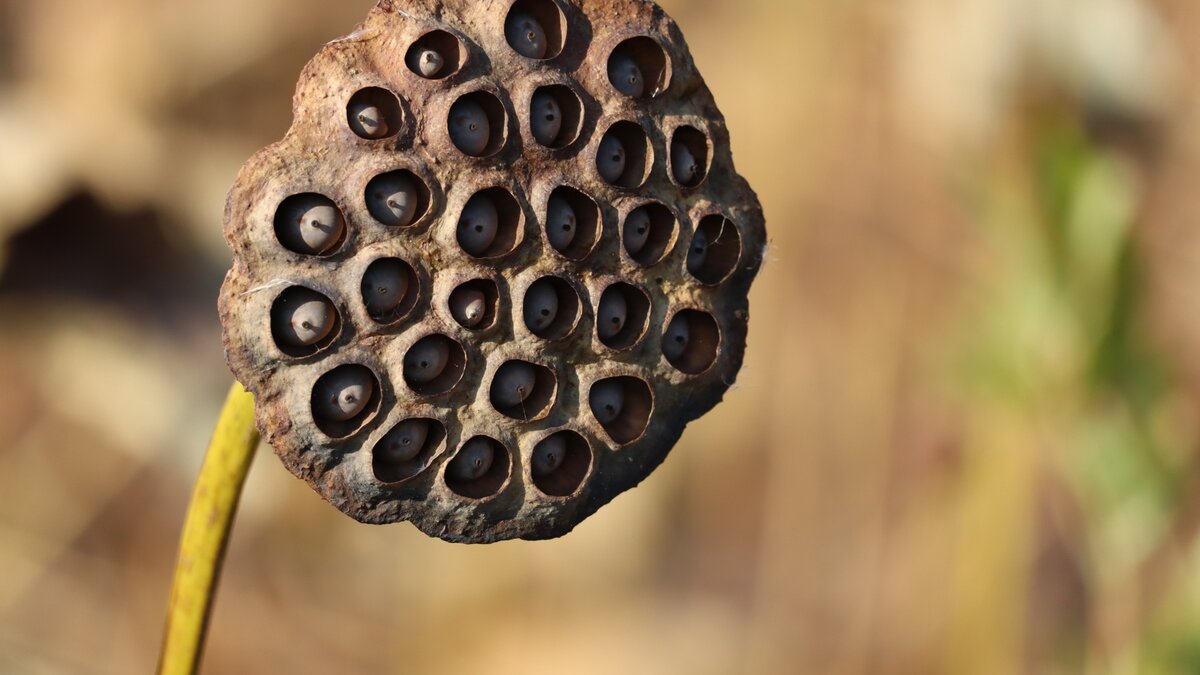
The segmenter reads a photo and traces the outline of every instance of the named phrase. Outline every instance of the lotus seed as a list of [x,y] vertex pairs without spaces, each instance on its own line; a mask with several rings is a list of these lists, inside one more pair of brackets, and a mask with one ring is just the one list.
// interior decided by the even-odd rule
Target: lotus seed
[[368,184],[367,197],[368,210],[374,218],[385,225],[394,226],[406,226],[412,223],[415,217],[419,199],[416,187],[408,176],[400,173],[388,173],[373,180]]
[[547,238],[552,248],[561,252],[565,251],[575,239],[577,228],[577,221],[575,212],[567,199],[559,194],[552,194],[548,201],[546,226]]
[[699,182],[701,169],[694,155],[687,145],[677,139],[672,142],[671,159],[673,174],[679,184],[685,186],[692,186]]
[[494,460],[494,450],[490,441],[482,437],[475,437],[466,442],[452,462],[447,466],[447,477],[453,480],[464,482],[477,480],[486,475]]
[[467,328],[474,328],[482,321],[486,312],[486,297],[481,291],[471,288],[464,288],[452,294],[449,303],[452,316],[461,325]]
[[416,59],[418,72],[424,77],[429,78],[433,78],[441,71],[445,61],[441,54],[434,50],[429,48],[420,48],[417,53]]
[[429,425],[427,421],[422,419],[410,419],[401,422],[386,435],[377,447],[378,458],[390,463],[400,463],[412,461],[419,455],[425,444],[429,430]]
[[544,281],[539,281],[530,286],[525,297],[523,313],[526,324],[533,333],[539,334],[545,331],[555,320],[559,307],[558,295],[551,283]]
[[638,208],[629,214],[626,220],[623,235],[623,241],[626,251],[632,256],[636,256],[644,249],[650,234],[651,218],[648,210],[644,208]]
[[560,133],[562,126],[562,116],[560,108],[554,97],[544,90],[539,90],[532,96],[530,125],[533,136],[539,143],[545,146],[552,146]]
[[410,281],[408,273],[404,266],[393,261],[382,261],[369,266],[363,277],[362,288],[364,303],[369,314],[374,317],[385,317],[391,315],[402,303],[407,293]]
[[662,351],[668,361],[673,363],[679,360],[686,352],[690,338],[690,331],[688,323],[685,317],[677,315],[668,326],[663,336]]
[[455,102],[450,111],[450,137],[455,146],[467,155],[480,156],[486,151],[490,137],[490,122],[482,106],[473,100],[464,98]]
[[350,105],[348,118],[353,131],[362,138],[377,139],[387,136],[390,130],[383,112],[376,106],[362,102],[355,102]]
[[624,327],[627,315],[627,304],[624,294],[615,289],[611,289],[602,295],[597,312],[597,333],[602,341],[607,341],[617,336]]
[[644,78],[640,68],[634,59],[626,53],[615,53],[609,58],[608,73],[610,81],[619,92],[634,98],[639,98],[643,96],[645,88]]
[[689,271],[694,274],[702,268],[706,259],[709,247],[708,237],[703,230],[697,230],[693,237],[693,239],[687,255],[687,267]]
[[510,407],[520,405],[529,397],[535,387],[536,379],[536,372],[533,365],[523,362],[510,362],[503,365],[497,372],[491,388],[491,394],[494,404],[499,407]]
[[458,242],[465,252],[473,256],[478,257],[485,255],[497,236],[499,217],[496,207],[492,200],[484,195],[477,195],[469,200],[461,213],[457,229],[457,236]]
[[423,339],[415,344],[407,353],[404,364],[404,373],[407,380],[416,385],[426,384],[437,378],[446,368],[449,361],[450,351],[450,345],[448,339],[437,337]]
[[605,380],[593,385],[590,394],[590,403],[594,416],[602,425],[609,424],[617,418],[622,411],[624,403],[624,391],[619,381],[612,380]]
[[516,11],[510,13],[506,22],[505,31],[506,38],[511,47],[523,56],[534,59],[541,59],[545,57],[547,49],[547,40],[545,32],[541,24],[528,13]]
[[610,133],[602,139],[597,152],[596,164],[600,176],[608,183],[615,184],[624,172],[626,163],[626,151],[621,141],[615,135]]
[[560,467],[565,457],[567,448],[566,440],[563,434],[559,433],[548,437],[536,445],[533,451],[531,459],[531,472],[534,477],[543,477],[552,473]]
[[327,337],[333,329],[335,312],[331,303],[323,298],[313,298],[302,302],[290,303],[282,303],[281,311],[273,314],[273,333],[281,342],[294,347],[307,347],[316,344]]
[[369,372],[362,368],[340,368],[330,372],[318,381],[314,399],[314,416],[336,422],[343,422],[352,419],[365,409],[373,392],[373,383]]
[[333,248],[341,238],[346,225],[341,214],[337,208],[329,199],[319,195],[301,195],[288,200],[282,205],[281,224],[277,231],[283,245],[293,251],[300,253],[318,255],[326,252]]

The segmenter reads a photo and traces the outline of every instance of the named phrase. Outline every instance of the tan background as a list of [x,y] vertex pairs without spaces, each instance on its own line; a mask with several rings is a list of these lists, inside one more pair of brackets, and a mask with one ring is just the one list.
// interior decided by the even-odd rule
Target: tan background
[[[253,469],[219,597],[206,665],[209,673],[1180,673],[1200,671],[1200,122],[1200,6],[1191,0],[669,0],[663,5],[677,19],[730,125],[738,167],[761,194],[771,235],[770,259],[754,289],[747,367],[725,403],[690,428],[664,467],[560,541],[463,547],[428,539],[407,525],[372,529],[339,516],[263,449]],[[292,85],[308,56],[363,17],[370,1],[0,0],[0,533],[0,672],[130,674],[152,670],[185,500],[228,378],[220,350],[214,297],[229,256],[219,235],[223,196],[243,159],[287,129]]]

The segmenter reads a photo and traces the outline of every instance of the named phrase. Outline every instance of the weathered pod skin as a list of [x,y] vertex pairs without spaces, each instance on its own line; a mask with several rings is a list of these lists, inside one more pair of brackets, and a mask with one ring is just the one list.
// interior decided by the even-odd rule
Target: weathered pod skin
[[[739,374],[746,342],[749,288],[762,262],[766,226],[758,199],[733,166],[727,128],[675,22],[649,0],[548,0],[544,7],[561,12],[562,34],[547,35],[552,47],[539,61],[511,48],[504,27],[514,0],[384,0],[347,36],[328,43],[303,70],[295,93],[292,126],[282,140],[255,154],[240,171],[225,208],[225,235],[235,257],[219,297],[224,344],[232,373],[254,394],[258,427],[288,469],[344,513],[367,524],[410,521],[425,533],[451,541],[482,543],[514,538],[539,539],[560,536],[622,492],[639,484],[662,462],[689,423],[715,406]],[[336,334],[316,350],[281,351],[272,332],[271,309],[282,281],[326,296],[341,319]],[[273,223],[287,197],[320,194],[337,206],[346,228],[334,247],[313,255],[280,242]],[[645,185],[612,185],[597,174],[597,150],[605,131],[620,120],[639,125],[649,140]],[[626,348],[606,346],[596,333],[596,308],[605,289],[620,281],[648,295],[647,332]],[[374,319],[363,302],[363,270],[380,257],[396,257],[414,266],[414,304],[388,322]],[[580,95],[578,139],[552,149],[537,141],[529,121],[531,92],[546,84],[564,84]],[[545,235],[548,195],[566,185],[599,206],[589,239],[568,257],[554,250]],[[347,421],[330,420],[313,411],[314,388],[325,374],[347,365],[363,366],[375,377],[368,406]],[[650,199],[679,215],[661,259],[633,261],[622,239],[623,216]],[[497,187],[512,195],[498,209],[497,240],[483,256],[468,255],[456,240],[457,219],[469,196]],[[522,304],[530,285],[548,276],[563,280],[575,309],[561,336],[537,336],[527,327]],[[404,110],[404,124],[393,138],[367,140],[347,122],[351,98],[369,87],[393,93]],[[411,172],[420,204],[405,227],[390,226],[371,215],[366,188],[373,178],[400,170]],[[483,91],[491,144],[479,157],[456,149],[447,122],[456,100]],[[485,331],[462,326],[447,307],[452,289],[475,277],[495,280],[497,313]],[[512,360],[539,365],[538,391],[548,395],[500,413],[489,394],[499,368]],[[420,339],[437,333],[454,342],[444,374],[427,386],[405,380],[405,356]],[[672,173],[671,139],[682,126],[697,130],[708,140],[703,181],[683,187]],[[647,81],[642,97],[617,91],[609,77],[609,56],[622,42],[638,46],[630,51]],[[430,421],[430,442],[413,458],[377,446],[399,423],[414,417]],[[424,78],[404,62],[412,44],[432,33],[447,60],[437,78]],[[663,344],[669,320],[685,309],[712,315],[718,330],[693,331],[686,343]],[[468,473],[454,464],[469,439],[488,438],[493,460]],[[720,225],[708,229],[702,270],[688,272],[689,249],[702,222]],[[597,394],[621,397],[620,412],[598,421],[588,396],[598,384]],[[537,443],[562,430],[573,440],[534,462]]]

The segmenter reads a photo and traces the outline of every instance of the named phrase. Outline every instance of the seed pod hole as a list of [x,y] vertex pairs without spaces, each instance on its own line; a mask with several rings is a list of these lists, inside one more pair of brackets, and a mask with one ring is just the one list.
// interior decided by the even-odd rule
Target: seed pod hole
[[640,187],[646,182],[653,162],[650,141],[645,131],[639,124],[629,121],[618,121],[609,127],[601,139],[596,152],[596,167],[600,177],[608,183],[618,187],[632,189]]
[[703,218],[692,237],[687,254],[686,265],[688,272],[701,283],[712,285],[719,284],[730,276],[737,265],[741,254],[741,235],[735,223],[720,214],[713,214]]
[[687,188],[699,186],[707,177],[711,156],[709,139],[702,131],[690,126],[681,126],[673,133],[670,146],[670,175],[677,185]]
[[637,377],[621,376],[599,380],[593,384],[589,392],[589,406],[596,420],[613,441],[623,446],[640,438],[647,428],[653,407],[653,396],[649,384]]
[[402,320],[411,313],[418,301],[420,294],[420,281],[415,269],[407,262],[398,258],[381,258],[371,263],[364,273],[361,284],[363,302],[369,316],[378,323],[389,324]]
[[340,330],[341,322],[339,314],[332,301],[324,295],[304,287],[292,286],[280,293],[273,303],[270,312],[272,336],[277,347],[286,355],[298,358],[314,354],[330,345],[336,338]]
[[597,304],[595,318],[597,336],[604,345],[617,350],[629,349],[642,340],[648,328],[650,313],[650,297],[642,290],[625,282],[618,282],[610,285],[603,291]]
[[514,195],[504,188],[494,187],[477,192],[468,200],[460,214],[456,229],[457,242],[464,252],[475,258],[488,259],[500,257],[512,252],[519,243],[524,223],[524,212]]
[[551,407],[557,392],[557,377],[553,370],[543,365],[518,360],[504,362],[495,372],[489,390],[489,398],[495,410],[508,417],[523,421],[528,421],[544,417]]
[[458,324],[470,330],[480,331],[489,329],[495,325],[499,312],[499,291],[495,282],[489,279],[473,279],[457,286],[448,297],[448,307],[451,315]]
[[410,347],[403,360],[403,376],[410,389],[423,396],[435,396],[451,391],[462,379],[466,365],[466,354],[461,344],[445,335],[433,334],[420,339]]
[[510,9],[505,21],[505,38],[510,47],[520,55],[537,60],[553,58],[561,53],[566,32],[566,20],[561,10],[553,0],[516,0]]
[[357,91],[350,99],[347,105],[347,124],[358,137],[369,140],[376,140],[396,136],[401,129],[403,121],[402,110],[397,96],[389,90],[377,87],[369,87]]
[[583,118],[583,104],[578,94],[567,85],[548,85],[536,89],[530,100],[529,123],[531,134],[539,144],[553,149],[564,148],[574,143],[581,133]]
[[409,170],[398,170],[374,176],[368,183],[363,196],[369,212],[374,219],[384,225],[398,227],[411,225],[421,219],[428,211],[431,200],[430,190],[426,183]]
[[721,340],[720,329],[714,317],[706,311],[690,309],[678,311],[667,325],[662,338],[662,352],[669,363],[682,372],[695,375],[707,371],[716,361]]
[[476,91],[458,98],[450,109],[447,121],[449,136],[453,145],[466,155],[482,158],[496,154],[504,145],[507,134],[507,112],[504,106],[496,96],[486,91]]
[[314,384],[311,396],[311,404],[313,420],[320,431],[332,438],[345,438],[361,428],[378,409],[381,398],[379,382],[373,372],[365,366],[354,364],[346,364],[338,367],[322,375]]
[[274,215],[274,232],[279,243],[292,252],[307,255],[331,255],[345,239],[346,229],[344,216],[336,204],[329,198],[315,193],[304,193],[291,196],[281,202]]
[[425,79],[439,80],[457,73],[466,61],[467,53],[465,45],[456,37],[450,33],[442,30],[433,30],[423,35],[411,45],[406,54],[405,63],[412,72]]
[[400,421],[375,444],[372,450],[372,466],[375,477],[381,482],[395,484],[406,482],[426,469],[432,459],[445,444],[447,433],[444,424],[438,420],[427,418],[411,418]]
[[666,206],[657,202],[650,202],[635,209],[627,215],[622,226],[622,243],[629,257],[637,264],[644,267],[649,267],[661,262],[673,247],[677,238],[678,222],[674,213]]
[[510,452],[502,443],[493,438],[485,436],[475,436],[465,442],[447,464],[445,472],[445,480],[447,487],[457,495],[474,500],[483,500],[498,494],[508,481],[512,463]]
[[559,277],[547,276],[537,280],[527,288],[522,305],[522,315],[527,328],[537,337],[551,341],[562,340],[574,331],[580,320],[582,304],[578,293],[571,284]]
[[600,207],[595,200],[575,188],[563,185],[553,189],[547,201],[545,219],[545,228],[546,238],[551,248],[570,260],[582,261],[595,249],[599,240],[602,227]]
[[670,78],[670,63],[662,46],[655,40],[647,36],[636,36],[620,43],[610,55],[607,66],[609,81],[618,92],[636,99],[647,99],[656,96],[669,86]]
[[591,468],[592,462],[592,449],[587,440],[577,432],[570,430],[562,430],[553,433],[537,443],[531,451],[530,462],[530,471],[534,484],[540,492],[551,497],[568,497],[577,492]]

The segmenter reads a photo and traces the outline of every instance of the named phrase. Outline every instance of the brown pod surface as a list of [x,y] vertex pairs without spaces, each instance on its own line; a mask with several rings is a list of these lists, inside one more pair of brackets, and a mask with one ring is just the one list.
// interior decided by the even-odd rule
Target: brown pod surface
[[[227,360],[236,377],[254,394],[258,426],[287,468],[347,515],[367,523],[411,522],[428,534],[461,543],[560,537],[617,495],[639,483],[662,462],[689,423],[717,405],[741,368],[747,333],[749,288],[762,262],[766,224],[757,197],[734,168],[725,121],[698,71],[676,23],[649,0],[407,0],[382,0],[353,32],[326,45],[302,71],[294,99],[292,126],[282,140],[258,152],[243,167],[228,197],[224,227],[235,258],[221,291],[220,309]],[[339,323],[317,347],[281,349],[273,302],[285,286],[312,288]],[[402,302],[381,321],[366,271],[381,258],[401,260],[412,270]],[[333,373],[370,373],[369,400],[347,420],[332,420],[322,406]],[[301,199],[320,205],[337,219],[324,241],[301,240],[284,228]],[[514,10],[538,20],[548,46],[535,57],[513,47],[505,22]],[[473,195],[488,195],[497,207],[495,228],[463,233],[459,221]],[[621,290],[634,331],[597,330],[599,315],[611,312],[613,289]],[[462,101],[482,102],[474,143],[464,149],[463,130],[451,128]],[[604,179],[606,135],[625,144],[625,173]],[[393,441],[411,432],[409,419],[420,419],[428,439],[405,455]],[[426,383],[406,360],[427,353],[438,375]],[[433,50],[442,66],[429,76],[414,58]],[[637,90],[617,86],[633,63],[643,81]],[[503,387],[518,374],[533,383],[515,397]],[[373,200],[381,184],[405,199]],[[553,303],[541,297],[549,283],[558,295]],[[448,350],[426,350],[431,335]],[[562,120],[530,120],[532,114],[564,116]],[[478,459],[483,438],[492,461]],[[532,363],[534,377],[511,366]]]

